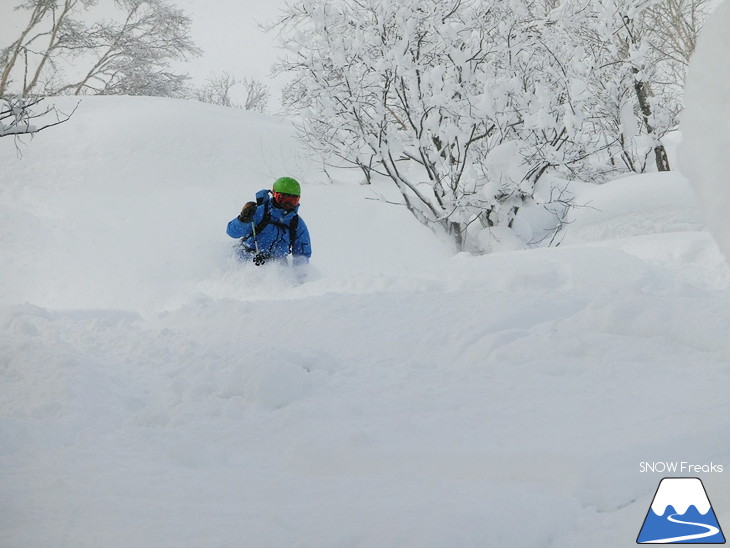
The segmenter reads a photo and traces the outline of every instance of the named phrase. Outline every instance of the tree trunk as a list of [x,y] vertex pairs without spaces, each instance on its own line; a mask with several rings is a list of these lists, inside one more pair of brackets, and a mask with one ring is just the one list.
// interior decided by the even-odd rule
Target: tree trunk
[[[656,164],[658,171],[670,171],[670,167],[667,154],[664,146],[655,135],[655,130],[651,124],[650,119],[652,113],[648,98],[648,92],[646,83],[641,80],[634,80],[634,87],[637,98],[644,120],[648,133],[654,137],[656,143],[654,148]],[[634,69],[634,74],[638,73],[638,69]]]
[[660,142],[654,149],[655,153],[656,163],[658,171],[670,171],[670,167],[668,157],[664,146]]
[[448,227],[448,231],[451,235],[453,239],[455,246],[458,251],[464,251],[465,240],[464,229],[460,223],[449,221],[447,219]]
[[29,20],[28,24],[12,47],[12,51],[0,77],[0,96],[5,95],[7,86],[10,80],[10,74],[16,63],[20,53],[26,45],[25,40],[35,26],[44,18],[48,8],[41,6],[36,6]]

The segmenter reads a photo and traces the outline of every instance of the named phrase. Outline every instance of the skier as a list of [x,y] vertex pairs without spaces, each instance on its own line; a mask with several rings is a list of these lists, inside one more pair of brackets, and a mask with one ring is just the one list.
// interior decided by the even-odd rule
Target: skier
[[299,182],[290,177],[281,177],[276,180],[271,191],[264,189],[256,193],[256,202],[246,202],[238,216],[228,223],[227,234],[233,238],[241,238],[240,253],[245,260],[252,260],[258,267],[270,260],[285,261],[290,252],[293,256],[292,263],[296,268],[308,263],[311,256],[311,243],[307,226],[298,214],[301,189]]

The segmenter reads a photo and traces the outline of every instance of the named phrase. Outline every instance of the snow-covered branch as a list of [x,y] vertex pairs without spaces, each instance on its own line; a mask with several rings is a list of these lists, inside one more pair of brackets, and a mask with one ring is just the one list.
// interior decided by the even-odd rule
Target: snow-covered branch
[[292,5],[276,25],[287,53],[278,68],[293,76],[294,83],[286,92],[286,105],[302,119],[299,130],[306,143],[320,155],[335,157],[368,171],[374,164],[396,184],[410,210],[424,223],[449,233],[458,249],[483,250],[478,227],[514,227],[517,215],[537,199],[536,184],[549,172],[568,177],[624,170],[645,171],[653,153],[657,169],[669,169],[661,139],[676,123],[678,100],[660,82],[664,71],[655,52],[668,49],[668,40],[654,39],[650,23],[666,15],[670,3],[691,0],[611,0],[585,1],[415,0],[313,0],[305,5]]
[[60,112],[55,106],[49,105],[40,106],[45,98],[26,98],[15,96],[0,97],[0,138],[11,136],[17,138],[24,135],[32,135],[48,128],[56,126],[69,120],[75,111],[76,107],[68,114]]

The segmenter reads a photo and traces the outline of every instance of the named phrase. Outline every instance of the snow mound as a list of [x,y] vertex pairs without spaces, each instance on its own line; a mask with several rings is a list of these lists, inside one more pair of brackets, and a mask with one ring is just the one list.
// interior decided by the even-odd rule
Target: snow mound
[[730,257],[730,193],[728,189],[728,174],[730,170],[730,133],[728,129],[730,125],[730,69],[730,35],[727,31],[730,26],[730,2],[723,2],[707,20],[698,40],[689,68],[685,96],[686,107],[682,117],[683,140],[680,149],[680,168],[696,190],[714,237],[726,257]]
[[[595,186],[575,184],[579,207],[560,247],[477,256],[453,254],[402,207],[376,198],[393,194],[389,186],[330,183],[293,140],[291,124],[268,117],[188,102],[124,97],[85,98],[70,122],[36,136],[18,159],[12,142],[0,141],[0,253],[4,257],[0,294],[0,546],[525,546],[621,546],[633,542],[659,478],[637,472],[644,459],[727,462],[730,407],[725,389],[730,358],[728,270],[692,203],[685,178],[676,174],[636,177]],[[302,214],[312,233],[314,253],[309,280],[298,286],[288,269],[254,267],[235,260],[225,226],[251,196],[283,173],[298,176],[303,182]],[[727,507],[730,480],[716,477],[707,482],[718,508]]]

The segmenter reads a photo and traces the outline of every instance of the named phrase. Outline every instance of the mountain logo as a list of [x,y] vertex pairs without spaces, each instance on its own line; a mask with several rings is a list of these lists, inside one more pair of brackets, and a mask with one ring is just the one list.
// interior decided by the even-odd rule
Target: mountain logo
[[662,478],[637,539],[637,544],[669,544],[673,543],[696,544],[724,544],[726,541],[702,482],[699,478]]

